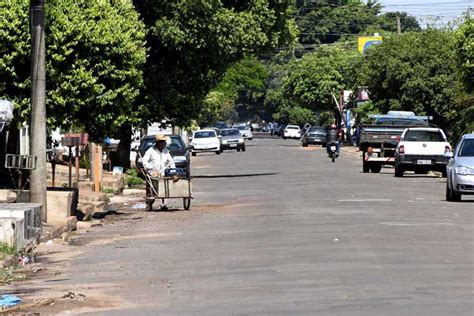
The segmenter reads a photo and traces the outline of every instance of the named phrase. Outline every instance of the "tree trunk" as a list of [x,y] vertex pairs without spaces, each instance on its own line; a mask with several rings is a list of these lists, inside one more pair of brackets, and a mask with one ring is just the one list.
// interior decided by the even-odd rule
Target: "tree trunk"
[[125,171],[130,168],[130,156],[132,136],[132,127],[129,125],[124,125],[117,134],[116,138],[120,139],[120,143],[116,152],[111,152],[110,157],[112,162],[112,166],[119,166],[123,167]]

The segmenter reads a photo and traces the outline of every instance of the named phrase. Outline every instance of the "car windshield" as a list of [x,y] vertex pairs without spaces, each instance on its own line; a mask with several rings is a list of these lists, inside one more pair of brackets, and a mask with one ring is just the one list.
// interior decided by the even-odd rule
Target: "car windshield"
[[247,130],[249,129],[245,126],[237,126],[235,127],[239,130]]
[[458,156],[461,157],[474,157],[474,139],[465,139],[462,143],[460,148]]
[[211,138],[216,137],[216,133],[213,131],[198,131],[200,132],[195,132],[194,137],[195,138]]
[[287,126],[287,129],[292,129],[297,130],[300,128],[296,126]]
[[407,131],[404,138],[406,141],[425,142],[443,142],[445,141],[443,136],[442,135],[439,131],[426,131],[414,130],[411,130]]
[[184,150],[185,150],[185,145],[181,138],[182,137],[175,136],[171,136],[173,137],[169,137],[167,141],[167,146],[171,151]]
[[[171,136],[167,138],[167,146],[171,151],[184,150],[185,148],[184,142],[182,141],[181,137],[177,136]],[[140,149],[141,151],[145,151],[149,148],[155,144],[155,138],[153,137],[154,138],[148,137],[150,138],[145,138],[142,142]]]
[[318,133],[325,133],[327,132],[325,128],[323,127],[311,127],[309,130],[309,132]]
[[240,136],[240,133],[238,129],[229,129],[227,130],[222,130],[221,133],[222,136]]
[[425,121],[417,119],[403,118],[380,118],[375,121],[376,126],[377,125],[383,125],[404,126],[426,126],[427,124]]

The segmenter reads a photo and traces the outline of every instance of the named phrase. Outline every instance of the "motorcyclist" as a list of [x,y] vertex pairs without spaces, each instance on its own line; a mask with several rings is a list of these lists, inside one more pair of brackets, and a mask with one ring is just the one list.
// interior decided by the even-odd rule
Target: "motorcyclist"
[[338,156],[340,151],[340,147],[339,140],[338,131],[335,124],[332,124],[329,129],[326,136],[326,147],[328,155],[330,154],[330,149],[331,143],[334,143],[336,146],[336,155]]

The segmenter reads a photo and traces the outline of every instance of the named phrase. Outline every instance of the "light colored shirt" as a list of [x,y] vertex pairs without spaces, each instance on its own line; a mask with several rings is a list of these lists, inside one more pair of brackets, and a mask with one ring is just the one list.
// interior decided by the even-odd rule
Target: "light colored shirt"
[[147,171],[159,172],[161,176],[165,176],[165,170],[168,168],[175,168],[175,163],[168,149],[164,148],[161,152],[153,146],[148,149],[143,157],[143,165]]

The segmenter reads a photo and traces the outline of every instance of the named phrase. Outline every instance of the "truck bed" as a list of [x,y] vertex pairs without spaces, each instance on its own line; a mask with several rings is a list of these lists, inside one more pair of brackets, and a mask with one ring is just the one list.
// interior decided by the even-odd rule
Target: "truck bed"
[[365,150],[369,147],[374,147],[378,148],[383,147],[394,148],[396,147],[403,132],[408,126],[392,126],[370,125],[366,125],[362,127],[360,139],[360,149]]

